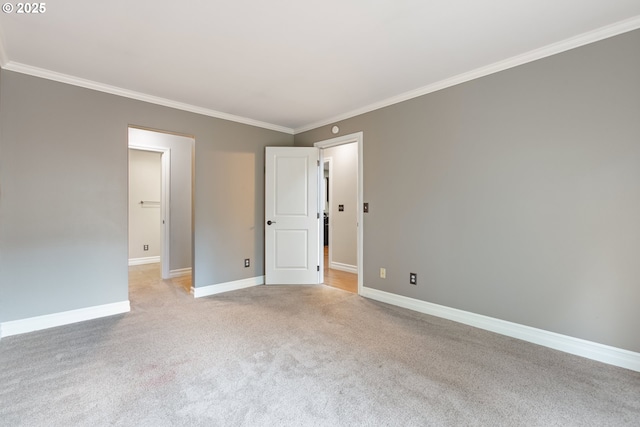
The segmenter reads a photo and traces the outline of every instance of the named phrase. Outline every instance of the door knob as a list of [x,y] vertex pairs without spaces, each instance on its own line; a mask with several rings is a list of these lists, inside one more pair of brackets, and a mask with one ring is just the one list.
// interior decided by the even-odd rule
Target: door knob
[[277,223],[274,221],[268,220],[267,223],[267,225],[271,225]]

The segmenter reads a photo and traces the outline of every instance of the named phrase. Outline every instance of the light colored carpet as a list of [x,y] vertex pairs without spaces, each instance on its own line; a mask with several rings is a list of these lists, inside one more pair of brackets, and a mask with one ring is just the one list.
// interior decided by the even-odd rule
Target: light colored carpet
[[512,426],[640,426],[640,373],[595,362],[455,323],[364,299],[354,294],[324,286],[263,286],[195,300],[173,284],[149,280],[131,290],[131,313],[3,339],[0,343],[0,426],[238,426],[339,426],[497,425]]

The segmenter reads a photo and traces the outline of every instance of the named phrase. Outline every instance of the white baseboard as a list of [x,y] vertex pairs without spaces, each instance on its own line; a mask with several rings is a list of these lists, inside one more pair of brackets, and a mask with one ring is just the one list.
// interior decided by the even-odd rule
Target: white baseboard
[[56,313],[11,321],[0,323],[0,338],[36,331],[98,318],[129,312],[130,310],[130,304],[128,300],[119,302]]
[[191,275],[192,273],[192,268],[184,268],[182,269],[170,270],[169,274],[169,278],[174,278]]
[[630,351],[564,335],[498,319],[448,307],[365,287],[363,287],[360,295],[371,299],[454,321],[479,328],[565,352],[609,364],[640,372],[640,353]]
[[191,288],[194,298],[198,298],[207,296],[250,287],[262,285],[264,284],[264,276],[258,276],[256,277],[218,284],[201,287]]
[[357,274],[358,270],[357,266],[345,264],[337,262],[330,262],[330,269],[333,269],[347,272]]
[[157,263],[161,262],[160,256],[156,256],[152,257],[132,258],[128,260],[128,264],[129,266],[140,265],[148,264]]

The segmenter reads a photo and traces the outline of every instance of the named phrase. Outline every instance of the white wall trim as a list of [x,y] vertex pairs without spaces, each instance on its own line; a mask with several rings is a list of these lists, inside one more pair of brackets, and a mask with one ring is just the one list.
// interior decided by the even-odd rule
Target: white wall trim
[[294,129],[196,106],[109,85],[12,61],[9,61],[0,38],[0,66],[4,69],[46,79],[129,98],[226,120],[290,134],[297,134],[395,104],[478,78],[544,58],[640,28],[640,15],[555,43],[449,78],[369,105],[364,107],[323,120],[308,124]]
[[293,129],[277,125],[197,106],[167,99],[113,86],[57,72],[12,61],[7,61],[3,68],[7,70],[42,78],[72,85],[141,101],[204,115],[225,120],[249,125],[290,134],[293,134]]
[[133,258],[132,258],[128,260],[128,265],[131,266],[149,264],[156,263],[160,263],[161,259],[160,256],[155,256],[151,257]]
[[353,117],[415,98],[440,90],[482,77],[502,71],[573,49],[640,28],[640,15],[555,43],[470,71],[434,83],[345,113],[299,127],[294,129],[294,135],[323,126],[336,123]]
[[45,315],[0,323],[0,338],[41,330],[74,323],[125,313],[130,311],[130,302],[128,300],[120,302],[90,307]]
[[258,277],[249,278],[235,281],[212,285],[201,287],[191,288],[194,298],[198,298],[217,294],[242,289],[262,285],[264,285],[264,276],[256,276]]
[[357,266],[336,262],[330,262],[330,268],[333,269],[347,272],[355,274],[358,274],[358,270]]
[[170,270],[169,274],[169,278],[174,278],[191,275],[192,273],[192,268],[184,268],[180,269]]
[[510,322],[444,306],[365,287],[361,291],[362,296],[386,303],[423,313],[443,318],[486,330],[540,345],[590,359],[613,365],[640,372],[640,353],[630,351],[589,341]]

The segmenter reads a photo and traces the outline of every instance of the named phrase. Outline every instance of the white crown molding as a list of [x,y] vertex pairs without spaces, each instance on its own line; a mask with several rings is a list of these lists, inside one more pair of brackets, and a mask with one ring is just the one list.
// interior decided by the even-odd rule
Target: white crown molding
[[217,294],[247,288],[262,285],[264,285],[264,276],[258,276],[256,277],[250,278],[229,282],[201,287],[192,287],[191,290],[195,298],[203,297]]
[[351,118],[366,113],[399,103],[469,81],[528,63],[621,34],[640,28],[640,15],[631,18],[540,48],[449,78],[363,107],[346,113],[335,116],[294,129],[294,135]]
[[130,311],[130,302],[127,300],[119,302],[56,313],[0,323],[0,338],[36,331],[83,321],[125,313]]
[[363,287],[361,296],[426,314],[435,316],[529,342],[586,358],[640,372],[640,353],[601,344],[523,325],[469,312],[382,291],[371,288]]
[[290,134],[293,134],[293,129],[222,112],[151,95],[97,82],[28,65],[7,60],[4,69],[50,80],[98,91],[128,98],[168,107],[230,121]]

